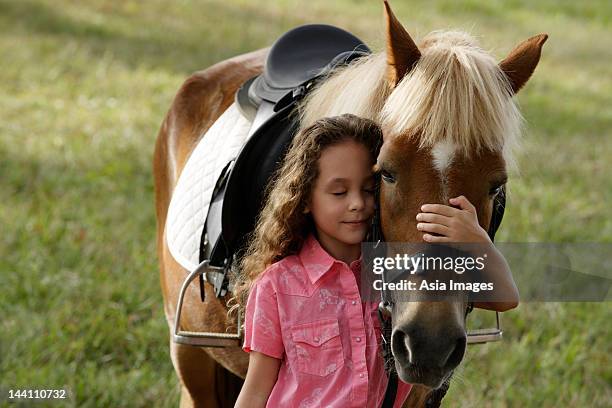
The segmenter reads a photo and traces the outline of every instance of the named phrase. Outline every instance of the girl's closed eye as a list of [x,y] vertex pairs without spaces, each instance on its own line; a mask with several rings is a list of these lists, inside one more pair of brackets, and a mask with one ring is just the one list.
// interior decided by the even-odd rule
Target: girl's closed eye
[[372,187],[367,187],[369,188],[364,188],[364,191],[369,194],[373,194],[375,193],[375,189]]
[[[337,196],[342,196],[346,194],[348,192],[345,190],[341,191],[337,191],[331,192],[332,195]],[[365,187],[367,188],[363,188],[363,191],[369,194],[373,194],[372,195],[375,193],[375,189],[372,187]]]

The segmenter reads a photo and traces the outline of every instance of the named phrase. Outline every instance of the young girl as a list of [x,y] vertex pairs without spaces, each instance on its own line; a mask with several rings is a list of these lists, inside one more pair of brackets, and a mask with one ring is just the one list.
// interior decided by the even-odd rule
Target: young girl
[[[240,266],[243,276],[243,284],[237,286],[236,298],[241,307],[246,303],[244,350],[250,353],[248,371],[244,384],[235,407],[348,407],[381,407],[388,381],[380,349],[380,328],[376,302],[362,303],[359,292],[361,243],[366,236],[375,209],[373,168],[382,139],[381,129],[373,121],[346,114],[341,116],[321,119],[295,137],[271,190],[250,244],[243,257]],[[458,238],[479,235],[477,219],[466,219],[463,232],[458,234]],[[399,380],[394,407],[400,407],[407,397],[411,386]],[[467,205],[460,200],[456,205]]]

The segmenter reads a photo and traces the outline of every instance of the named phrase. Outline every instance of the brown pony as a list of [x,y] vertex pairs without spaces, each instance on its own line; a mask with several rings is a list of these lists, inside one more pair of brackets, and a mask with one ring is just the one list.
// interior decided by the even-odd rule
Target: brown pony
[[[382,123],[385,136],[378,162],[383,178],[380,194],[381,225],[387,241],[423,242],[414,219],[422,203],[448,203],[448,198],[462,194],[475,205],[481,226],[487,230],[492,211],[493,191],[506,182],[506,169],[513,164],[512,153],[520,134],[521,116],[511,97],[528,81],[536,66],[547,35],[532,37],[519,45],[499,64],[466,34],[459,32],[436,32],[427,36],[418,47],[384,2],[387,27],[387,51],[371,55],[336,71],[310,94],[301,106],[302,127],[321,117],[350,112]],[[164,238],[167,213],[174,187],[190,153],[213,123],[232,104],[236,90],[247,79],[261,73],[268,50],[262,49],[221,62],[188,78],[179,91],[160,129],[153,159],[157,221],[157,247],[165,312],[169,327],[173,329],[178,293],[187,273],[172,257]],[[447,380],[462,358],[465,348],[465,301],[446,303],[397,303],[393,311],[392,348],[400,380],[425,386],[415,386],[405,406],[422,406],[431,388]],[[181,382],[181,406],[222,407],[233,406],[247,370],[248,356],[239,347],[199,348],[170,342],[172,361]],[[184,330],[222,332],[226,331],[226,298],[216,298],[210,285],[206,284],[206,302],[201,302],[196,285],[186,293],[181,322]],[[419,370],[409,370],[410,359],[418,359]],[[440,355],[456,357],[442,365]],[[448,332],[457,335],[449,341]],[[409,342],[411,336],[421,341]]]

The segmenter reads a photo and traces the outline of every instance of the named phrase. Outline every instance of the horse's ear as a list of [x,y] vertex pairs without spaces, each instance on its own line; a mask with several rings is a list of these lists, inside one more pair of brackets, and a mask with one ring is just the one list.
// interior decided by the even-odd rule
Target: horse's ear
[[536,36],[532,37],[518,45],[499,65],[508,78],[512,88],[513,93],[516,94],[524,85],[528,80],[534,71],[539,61],[542,47],[548,38],[548,34],[541,34]]
[[384,0],[386,25],[387,25],[387,44],[386,48],[387,60],[387,80],[392,87],[395,87],[399,82],[412,68],[417,63],[420,58],[421,54],[418,48],[408,33],[394,15],[387,0]]

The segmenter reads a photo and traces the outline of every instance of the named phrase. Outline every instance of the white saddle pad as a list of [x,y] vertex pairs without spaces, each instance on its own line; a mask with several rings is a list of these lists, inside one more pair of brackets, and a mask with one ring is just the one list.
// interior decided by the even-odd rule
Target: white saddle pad
[[237,156],[248,137],[251,124],[239,111],[235,104],[232,104],[201,138],[185,165],[174,190],[169,207],[165,228],[166,240],[171,254],[179,264],[189,271],[193,271],[199,263],[199,245],[205,219],[208,212],[214,186],[225,165]]

